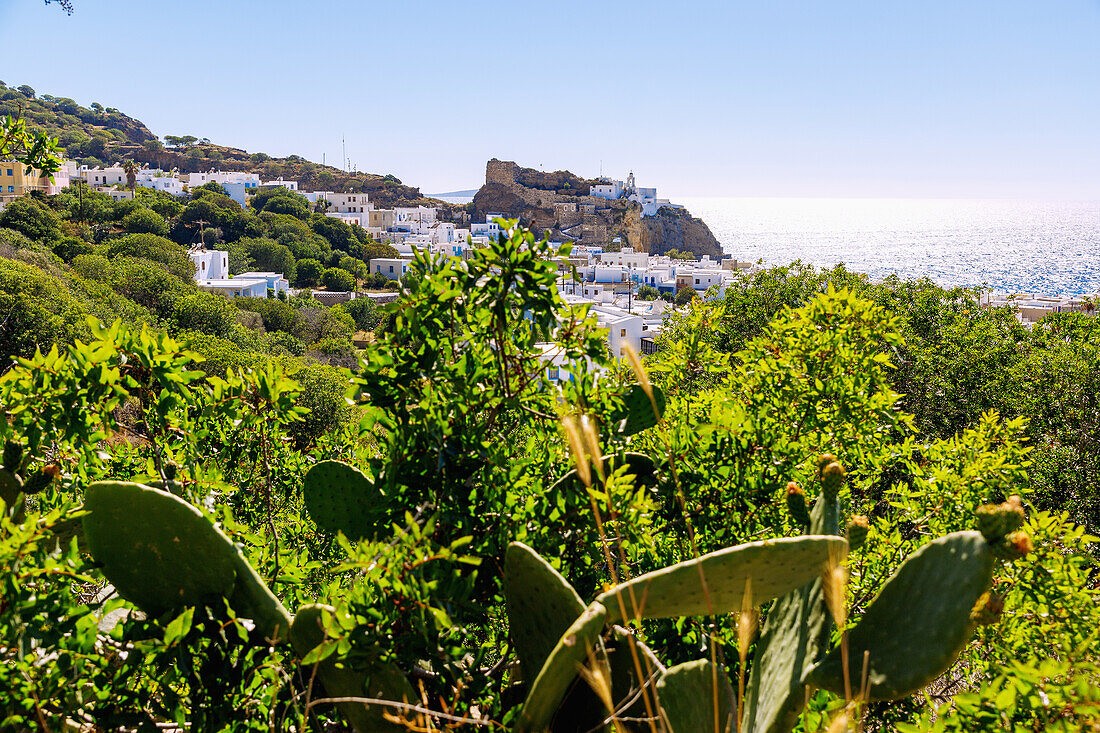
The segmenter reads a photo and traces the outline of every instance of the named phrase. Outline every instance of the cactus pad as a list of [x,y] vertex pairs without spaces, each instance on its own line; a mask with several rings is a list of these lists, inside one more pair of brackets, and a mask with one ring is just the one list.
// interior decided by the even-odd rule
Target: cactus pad
[[[825,603],[821,577],[816,579],[779,598],[769,611],[756,650],[756,661],[752,666],[745,694],[741,730],[756,733],[784,733],[792,729],[805,703],[805,696],[802,681],[803,674],[824,656],[830,640],[831,618]],[[810,531],[819,534],[839,534],[839,505],[836,497],[823,494],[819,495],[810,514]]]
[[82,520],[89,553],[101,566],[104,574],[122,596],[153,616],[220,596],[225,597],[240,616],[253,618],[259,631],[267,638],[282,639],[287,636],[290,620],[286,611],[247,562],[235,545],[196,508],[171,494],[140,484],[121,482],[97,482],[88,487],[85,498],[87,513]]
[[[993,551],[978,531],[954,533],[934,540],[913,553],[884,585],[856,626],[848,632],[850,690],[855,694],[860,688],[864,651],[869,652],[869,693],[872,700],[895,699],[907,696],[927,685],[948,669],[970,636],[972,609],[991,583],[994,564]],[[840,648],[836,648],[806,676],[807,682],[838,694],[845,692]]]
[[13,506],[16,500],[23,491],[23,483],[19,476],[6,468],[0,468],[0,496],[9,509]]
[[535,733],[547,729],[557,710],[577,675],[578,667],[587,662],[589,651],[600,648],[600,639],[607,617],[607,609],[598,602],[594,602],[581,614],[565,632],[547,659],[537,677],[531,685],[516,727],[516,733]]
[[612,684],[612,699],[617,707],[617,713],[620,717],[641,718],[648,713],[643,695],[652,702],[654,698],[654,683],[666,669],[647,646],[622,627],[614,626],[612,641],[606,645]]
[[[332,655],[318,663],[317,674],[328,697],[368,697],[416,704],[418,699],[412,686],[398,668],[391,664],[380,664],[368,671],[349,669]],[[324,617],[335,612],[333,607],[319,604],[309,604],[299,609],[290,628],[290,640],[295,653],[303,657],[325,640]],[[407,731],[406,726],[386,720],[385,713],[401,716],[406,714],[399,709],[365,705],[360,703],[343,702],[335,704],[341,714],[357,733],[390,732]],[[320,697],[315,691],[314,698]]]
[[733,715],[736,708],[734,695],[726,671],[708,660],[698,660],[671,667],[661,676],[656,685],[658,697],[664,716],[667,720],[670,733],[729,733],[734,730]]
[[530,682],[536,678],[547,658],[567,629],[585,611],[585,605],[568,581],[527,545],[513,541],[506,550],[503,583],[511,638],[521,665],[523,679]]
[[803,536],[760,541],[725,549],[640,576],[598,596],[597,600],[608,609],[609,622],[615,623],[636,618],[659,618],[721,614],[741,610],[747,583],[751,578],[752,605],[757,606],[795,589],[818,576],[830,556],[844,556],[847,542],[836,536]]
[[[618,432],[626,437],[636,434],[656,425],[664,413],[666,400],[662,390],[655,385],[650,385],[653,392],[653,401],[640,384],[633,384],[624,395],[624,410],[615,416]],[[657,413],[654,412],[654,403],[656,403]]]
[[359,470],[344,462],[328,460],[317,463],[305,474],[303,488],[305,506],[311,518],[325,531],[333,533],[341,531],[350,539],[373,538],[387,526],[389,514],[385,497],[381,489]]

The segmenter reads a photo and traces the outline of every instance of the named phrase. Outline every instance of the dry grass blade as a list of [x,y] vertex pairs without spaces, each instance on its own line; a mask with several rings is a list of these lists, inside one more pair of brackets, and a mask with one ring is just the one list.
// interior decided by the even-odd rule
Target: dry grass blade
[[577,472],[584,484],[588,487],[592,486],[591,465],[587,458],[584,443],[577,422],[576,415],[567,415],[562,418],[562,426],[571,450]]

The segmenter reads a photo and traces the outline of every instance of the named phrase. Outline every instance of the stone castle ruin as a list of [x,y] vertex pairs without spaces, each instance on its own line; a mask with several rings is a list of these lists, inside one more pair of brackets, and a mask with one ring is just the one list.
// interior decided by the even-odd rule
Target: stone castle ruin
[[721,248],[706,224],[681,209],[662,208],[653,216],[642,216],[642,205],[628,199],[610,199],[589,195],[591,187],[599,184],[600,180],[584,179],[568,171],[544,172],[519,166],[514,162],[494,159],[487,162],[485,183],[473,199],[475,221],[493,212],[518,219],[533,228],[550,231],[553,238],[572,241],[578,244],[616,248],[614,238],[621,238],[621,245],[656,254],[673,249],[720,257]]

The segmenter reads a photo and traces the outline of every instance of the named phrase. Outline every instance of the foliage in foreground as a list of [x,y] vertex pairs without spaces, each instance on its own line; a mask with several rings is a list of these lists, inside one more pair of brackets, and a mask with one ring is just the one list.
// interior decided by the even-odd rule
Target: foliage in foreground
[[[1077,729],[1095,719],[1097,604],[1089,537],[1066,513],[1038,509],[1026,421],[988,411],[940,436],[896,389],[898,373],[911,373],[912,312],[830,288],[732,338],[724,312],[696,302],[671,329],[666,350],[633,372],[608,358],[603,336],[585,312],[569,310],[555,294],[556,251],[515,228],[467,263],[421,258],[385,329],[343,381],[362,418],[305,445],[293,433],[306,417],[300,383],[274,363],[257,370],[199,370],[201,355],[151,328],[87,325],[86,340],[21,361],[0,380],[9,471],[21,479],[48,474],[22,502],[12,496],[0,524],[0,657],[0,726],[58,731],[66,724],[149,731],[166,722],[201,730],[312,730],[382,710],[331,697],[415,696],[387,712],[439,729],[525,725],[526,699],[540,683],[509,613],[507,548],[522,542],[582,598],[622,598],[632,579],[744,543],[802,535],[797,496],[832,497],[838,527],[865,516],[867,533],[847,556],[847,583],[834,579],[830,615],[854,640],[879,591],[907,557],[934,547],[930,539],[972,529],[975,509],[1021,494],[1032,551],[993,570],[989,582],[997,601],[946,671],[915,696],[881,703],[816,689],[797,723],[805,731],[861,720],[866,729],[1002,730]],[[187,607],[143,608],[118,575],[111,591],[82,514],[90,485],[107,479],[161,487],[166,501],[185,502],[228,538],[314,644],[289,645],[264,637],[232,592],[210,593]],[[782,604],[730,604],[711,614],[622,614],[616,626],[584,625],[595,648],[648,648],[660,663],[735,690],[754,677]],[[332,532],[310,504],[310,477],[333,461],[348,463],[360,495],[372,496],[365,521]],[[552,718],[553,730],[582,730],[572,714],[593,701],[617,729],[655,729],[621,704],[614,686],[601,685],[600,662],[583,659],[588,672]],[[542,353],[552,341],[576,376],[559,391],[547,381]],[[827,453],[846,469],[846,483],[827,490],[817,458]],[[638,422],[637,395],[645,392],[649,370],[656,420]],[[845,635],[834,629],[822,650],[839,648]],[[398,725],[376,716],[369,725]]]

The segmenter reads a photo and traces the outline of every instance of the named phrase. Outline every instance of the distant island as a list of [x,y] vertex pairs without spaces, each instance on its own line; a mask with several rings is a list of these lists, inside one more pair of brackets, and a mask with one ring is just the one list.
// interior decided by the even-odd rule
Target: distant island
[[442,193],[429,194],[430,197],[437,198],[471,198],[475,196],[478,190],[479,189],[464,189],[466,190],[461,190]]

